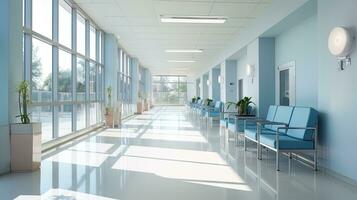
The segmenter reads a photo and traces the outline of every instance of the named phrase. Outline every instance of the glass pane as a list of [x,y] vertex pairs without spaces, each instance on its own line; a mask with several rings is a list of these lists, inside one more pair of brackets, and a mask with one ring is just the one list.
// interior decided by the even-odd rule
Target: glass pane
[[52,134],[53,129],[52,122],[52,110],[50,106],[44,106],[40,107],[35,107],[31,108],[31,117],[33,122],[41,122],[42,130],[42,142],[46,142],[52,139],[53,139]]
[[289,89],[289,69],[280,71],[280,105],[290,106]]
[[90,58],[94,60],[96,60],[96,29],[92,26],[90,26]]
[[99,44],[99,48],[98,46],[99,54],[99,60],[98,60],[101,64],[102,62],[102,40],[103,38],[102,37],[103,35],[101,31],[99,33],[99,42],[98,40]]
[[76,87],[77,97],[77,101],[85,101],[85,88],[86,90],[85,81],[85,63],[84,59],[80,58],[77,58],[77,80]]
[[59,101],[71,101],[72,99],[72,71],[71,54],[61,50],[59,50],[59,61],[58,80],[58,97]]
[[181,76],[180,78],[179,76],[179,81],[182,82],[187,82],[187,77],[185,76]]
[[85,19],[79,14],[77,14],[77,52],[81,53],[81,54],[85,55]]
[[97,122],[97,103],[91,103],[90,106],[90,125],[95,125]]
[[68,47],[69,48],[71,48],[72,38],[71,36],[72,32],[72,18],[71,13],[72,15],[72,9],[64,0],[60,0],[59,3],[59,43]]
[[167,76],[167,81],[170,82],[178,82],[178,77],[176,76]]
[[95,63],[90,63],[90,80],[89,85],[90,99],[91,101],[96,100],[96,88],[97,90],[96,85],[96,67]]
[[104,80],[102,76],[103,76],[102,69],[102,68],[100,65],[98,68],[98,100],[100,100],[104,99],[103,96],[103,80]]
[[59,122],[59,126],[58,133],[59,137],[67,135],[71,133],[72,131],[72,105],[63,105],[59,107],[58,118]]
[[85,104],[78,104],[77,107],[77,130],[80,130],[86,128],[86,113]]
[[32,41],[32,71],[31,76],[32,98],[32,102],[47,102],[52,101],[52,47],[45,43],[33,38]]
[[48,0],[32,0],[32,28],[34,31],[39,33],[49,38],[52,38],[52,1]]

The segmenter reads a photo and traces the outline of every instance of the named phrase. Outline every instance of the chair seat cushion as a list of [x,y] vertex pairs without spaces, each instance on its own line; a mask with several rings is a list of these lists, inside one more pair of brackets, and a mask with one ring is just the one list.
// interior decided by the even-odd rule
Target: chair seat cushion
[[[225,119],[220,119],[220,125],[223,126],[228,127],[228,118],[223,118]],[[229,121],[232,123],[234,123],[234,119],[233,118],[229,118]]]
[[[245,133],[246,137],[247,137],[251,139],[257,140],[256,128],[252,127],[249,127],[245,129]],[[273,131],[266,129],[262,129],[261,131],[261,135],[274,135],[277,134]]]
[[208,117],[216,117],[220,116],[220,112],[216,111],[210,111],[208,112],[207,113]]
[[[284,150],[284,149],[288,150],[295,149],[313,149],[314,147],[313,141],[308,141],[294,138],[287,135],[280,135],[279,138],[279,149]],[[261,144],[263,144],[276,149],[276,135],[274,134],[261,134],[260,136],[260,140]]]
[[235,123],[235,121],[233,118],[232,121],[231,120],[228,124],[228,130],[229,130],[233,132],[243,132],[244,130],[244,121],[242,120],[238,120],[236,125]]

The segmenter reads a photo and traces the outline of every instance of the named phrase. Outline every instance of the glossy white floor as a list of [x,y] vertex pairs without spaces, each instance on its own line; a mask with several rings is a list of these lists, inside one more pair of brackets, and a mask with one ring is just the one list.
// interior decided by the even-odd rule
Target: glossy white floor
[[217,124],[207,131],[205,124],[192,116],[184,107],[160,107],[127,121],[122,129],[109,129],[97,132],[60,147],[43,155],[41,170],[33,173],[22,173],[5,175],[0,177],[0,199],[33,200],[41,199],[62,200],[111,200],[115,199],[128,200],[173,200],[178,199],[182,200],[215,199],[227,200],[234,199],[262,199],[266,200],[273,199],[319,199],[323,200],[348,199],[357,199],[357,188],[324,174],[320,171],[316,172],[296,161],[288,162],[287,158],[282,159],[280,172],[275,171],[274,154],[264,152],[263,161],[257,161],[253,143],[246,153],[241,146],[237,147],[232,139],[227,139],[226,135],[221,133]]

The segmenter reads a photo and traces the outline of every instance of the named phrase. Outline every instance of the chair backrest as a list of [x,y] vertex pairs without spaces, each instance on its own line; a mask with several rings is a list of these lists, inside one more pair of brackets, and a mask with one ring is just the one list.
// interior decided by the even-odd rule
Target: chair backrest
[[[294,109],[294,107],[286,106],[278,106],[276,112],[275,116],[273,121],[275,122],[284,123],[288,125],[290,121],[292,113]],[[280,127],[283,125],[272,125],[271,128],[271,130],[276,131],[278,127]]]
[[[307,107],[295,107],[289,124],[289,127],[317,127],[318,117],[318,113],[315,109]],[[288,135],[295,138],[305,140],[313,140],[313,131],[311,130],[294,129],[290,129],[287,131],[287,135]]]
[[[276,112],[278,106],[274,105],[270,105],[268,111],[266,119],[268,121],[274,121],[274,119]],[[272,125],[266,125],[265,128],[272,129]]]
[[215,107],[214,105],[216,111],[221,111],[222,106],[222,102],[220,101],[216,101],[215,103]]

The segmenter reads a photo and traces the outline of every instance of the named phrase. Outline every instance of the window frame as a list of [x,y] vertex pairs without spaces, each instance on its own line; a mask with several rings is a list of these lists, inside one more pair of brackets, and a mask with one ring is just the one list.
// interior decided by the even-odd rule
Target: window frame
[[[96,80],[102,80],[102,86],[104,86],[104,31],[76,4],[71,0],[62,0],[71,7],[71,43],[70,48],[64,45],[59,43],[59,8],[60,0],[52,0],[52,38],[48,38],[48,37],[32,30],[32,0],[23,0],[24,10],[23,24],[24,44],[24,68],[25,80],[31,83],[32,79],[32,37],[51,46],[52,48],[52,89],[51,93],[52,97],[52,101],[48,102],[33,102],[30,96],[30,107],[50,107],[52,111],[52,139],[58,138],[59,134],[59,107],[68,106],[72,106],[72,130],[71,134],[77,131],[76,125],[77,121],[77,105],[83,104],[86,105],[86,128],[89,128],[89,109],[88,105],[95,102],[99,105],[104,105],[104,98],[96,98],[93,102],[88,99],[89,87],[87,87],[89,80],[88,74],[89,64],[91,62],[95,63],[96,68],[101,68],[102,74],[98,75],[98,70],[96,70]],[[69,101],[59,101],[58,92],[59,59],[59,52],[60,50],[70,54],[71,56],[71,93],[72,99]],[[77,94],[76,90],[77,86],[77,57],[85,60],[85,82],[86,86],[85,93],[85,101],[77,101]],[[85,56],[77,51],[77,14],[85,19]],[[91,60],[90,56],[89,24],[95,28],[95,44],[96,58]],[[97,109],[97,115],[103,115],[102,109]],[[98,88],[98,81],[96,81],[97,93],[98,95],[98,89],[101,89],[103,94],[103,88]],[[101,122],[102,117],[97,117],[97,124]]]

